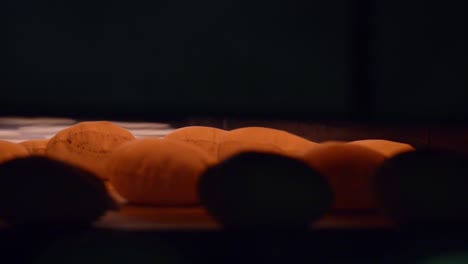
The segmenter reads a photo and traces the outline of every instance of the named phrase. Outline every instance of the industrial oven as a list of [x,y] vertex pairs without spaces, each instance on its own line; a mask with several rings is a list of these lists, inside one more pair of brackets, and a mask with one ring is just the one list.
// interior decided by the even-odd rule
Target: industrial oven
[[[300,0],[256,1],[112,1],[108,0],[69,2],[54,1],[6,0],[0,4],[2,22],[0,98],[0,140],[18,144],[27,140],[49,140],[65,129],[86,122],[109,121],[132,134],[135,140],[161,139],[184,128],[195,127],[227,132],[248,128],[265,129],[299,137],[314,144],[345,144],[356,141],[379,140],[408,146],[414,150],[438,149],[463,156],[468,154],[467,22],[465,16],[468,7],[461,1],[304,1]],[[47,232],[17,231],[6,225],[3,229],[5,254],[15,259],[70,262],[72,257],[91,261],[118,258],[122,263],[155,260],[196,262],[291,261],[397,263],[403,261],[450,257],[453,252],[440,248],[461,249],[455,253],[463,257],[463,224],[441,235],[428,227],[418,231],[406,233],[392,220],[373,208],[350,205],[343,210],[327,211],[308,226],[307,230],[276,230],[239,229],[234,232],[224,229],[203,205],[153,205],[133,203],[108,186],[120,208],[107,213],[87,230],[75,235],[48,236]],[[349,202],[361,195],[362,181],[336,177],[333,181],[333,191],[347,193]],[[273,136],[262,130],[253,141],[259,142]],[[445,190],[446,198],[464,188],[461,180],[458,188]],[[435,172],[443,161],[425,162]],[[437,201],[426,198],[426,207],[437,208]],[[436,180],[418,181],[420,189]],[[271,183],[267,176],[257,187],[261,188]],[[455,172],[439,171],[439,174],[464,174],[462,169]],[[275,215],[288,214],[288,210],[277,209]],[[285,191],[274,197],[294,195]],[[352,166],[361,162],[357,153]],[[468,210],[458,212],[462,220]],[[248,197],[240,190],[236,197]],[[464,196],[455,196],[464,203]]]

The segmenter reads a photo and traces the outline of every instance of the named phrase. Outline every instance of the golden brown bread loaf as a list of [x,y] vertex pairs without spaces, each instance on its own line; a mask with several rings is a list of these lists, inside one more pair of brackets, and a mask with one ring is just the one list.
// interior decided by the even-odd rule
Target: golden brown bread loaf
[[348,143],[347,141],[337,140],[326,140],[328,141],[324,141],[319,144],[328,144],[343,143]]
[[354,210],[370,210],[377,209],[377,204],[373,189],[372,181],[374,173],[386,159],[382,154],[368,148],[362,146],[344,143],[327,143],[314,148],[304,155],[304,161],[324,175],[331,185],[335,195],[335,203],[333,207],[333,211]]
[[47,139],[30,139],[32,140],[28,140],[20,142],[19,144],[23,146],[28,150],[29,154],[34,155],[43,155],[45,154],[45,150],[47,146],[49,140]]
[[108,165],[108,174],[112,185],[119,194],[130,202],[135,204],[168,206],[183,205],[194,205],[199,203],[199,199],[197,193],[197,183],[200,176],[208,167],[216,163],[215,158],[200,148],[189,143],[166,139],[139,139],[126,143],[115,150],[110,157]]
[[221,141],[242,141],[252,143],[258,145],[262,144],[265,145],[273,145],[284,151],[284,154],[293,157],[300,157],[311,148],[319,144],[293,134],[281,130],[263,127],[245,127],[230,131],[221,138]]
[[102,121],[92,121],[90,122],[82,122],[65,129],[59,132],[49,140],[45,151],[47,156],[70,163],[91,171],[102,179],[107,179],[105,172],[106,163],[109,156],[115,148],[124,143],[135,139],[135,137],[127,130],[110,122]]
[[15,143],[4,140],[0,140],[0,163],[2,163],[12,159],[17,158],[28,156],[29,154],[28,150],[23,146],[20,144]]
[[360,140],[349,142],[349,144],[353,144],[362,146],[367,147],[376,151],[389,158],[403,152],[411,151],[415,150],[415,148],[408,144],[393,141],[378,139],[369,139],[365,140]]
[[164,137],[166,139],[182,141],[193,144],[203,149],[214,156],[218,155],[217,154],[217,146],[220,139],[227,131],[220,129],[212,127],[200,126],[190,126],[177,129]]

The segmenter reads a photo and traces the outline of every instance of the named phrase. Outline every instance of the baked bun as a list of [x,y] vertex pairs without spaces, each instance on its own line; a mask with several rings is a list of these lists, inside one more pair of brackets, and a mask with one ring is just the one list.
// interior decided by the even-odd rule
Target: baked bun
[[199,177],[203,172],[207,168],[215,163],[215,158],[200,148],[188,143],[179,141],[164,139],[139,139],[126,143],[115,150],[110,157],[107,171],[112,185],[119,194],[133,204],[168,206],[189,205],[195,205],[199,203],[196,187]]
[[315,147],[305,154],[303,160],[324,175],[331,185],[335,195],[335,203],[332,209],[334,211],[354,211],[361,210],[365,211],[378,209],[372,186],[374,173],[385,160],[385,156],[371,149],[362,146],[344,143],[329,143]]
[[293,157],[300,157],[311,148],[319,144],[288,132],[276,129],[263,127],[245,127],[229,131],[221,139],[221,141],[242,141],[260,145],[273,145],[284,151],[284,154]]
[[22,145],[20,144],[7,141],[3,140],[0,140],[0,163],[16,158],[28,156],[29,154],[28,150]]
[[108,179],[105,173],[106,163],[111,153],[121,144],[136,139],[128,130],[121,127],[105,121],[93,121],[91,122],[82,122],[65,129],[59,132],[49,140],[45,151],[47,156],[73,164],[88,170],[92,172],[102,179]]
[[393,141],[378,139],[368,139],[366,140],[360,140],[349,142],[349,144],[353,144],[362,146],[367,147],[376,151],[389,158],[403,152],[412,151],[416,149],[412,146],[408,144]]

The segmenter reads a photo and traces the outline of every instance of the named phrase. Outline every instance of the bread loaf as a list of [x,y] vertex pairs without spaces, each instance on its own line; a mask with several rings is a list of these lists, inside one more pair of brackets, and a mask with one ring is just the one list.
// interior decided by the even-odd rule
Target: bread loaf
[[118,193],[130,203],[146,205],[172,206],[179,205],[195,205],[199,203],[196,187],[200,175],[210,166],[215,164],[215,158],[200,148],[188,143],[179,141],[164,139],[139,139],[126,143],[115,150],[110,157],[107,171],[112,185]]
[[373,190],[373,179],[374,173],[385,160],[385,156],[371,149],[362,146],[344,143],[328,143],[316,147],[305,154],[303,160],[311,166],[319,171],[329,182],[335,194],[335,202],[333,207],[333,211],[352,211],[361,210],[365,211],[377,209],[377,202]]
[[414,150],[415,148],[408,144],[397,142],[387,140],[377,139],[369,139],[365,140],[360,140],[349,142],[349,144],[353,144],[362,146],[367,147],[380,153],[385,156],[389,158],[403,152],[410,151]]
[[438,228],[457,228],[464,229],[468,220],[468,198],[466,190],[468,185],[468,158],[462,154],[443,150],[427,149],[419,149],[398,154],[385,162],[377,172],[375,176],[375,185],[376,193],[382,209],[391,219],[401,226],[431,230]]
[[221,141],[240,141],[252,143],[258,145],[273,145],[284,151],[284,154],[293,157],[300,157],[311,148],[312,148],[318,144],[288,132],[276,129],[263,127],[245,127],[230,131],[221,138]]
[[16,158],[28,156],[29,154],[28,150],[22,145],[20,144],[7,141],[3,140],[0,140],[0,163]]
[[223,161],[207,170],[201,177],[199,184],[199,191],[202,203],[207,208],[208,212],[226,228],[230,229],[247,228],[261,229],[292,228],[308,228],[309,224],[322,217],[333,203],[333,195],[330,187],[326,180],[315,170],[299,160],[285,156],[268,153],[250,152],[244,152]]
[[220,129],[211,127],[201,126],[190,126],[177,129],[164,137],[166,139],[176,140],[186,142],[192,144],[201,148],[213,156],[217,156],[217,147],[220,139],[227,131]]
[[19,144],[23,146],[28,150],[29,154],[34,155],[43,155],[45,154],[45,150],[47,146],[49,140],[47,139],[30,139],[32,140],[28,140],[20,142]]
[[93,121],[91,122],[82,122],[65,129],[59,132],[49,140],[45,152],[47,156],[73,164],[93,172],[102,179],[107,179],[105,172],[106,163],[109,156],[115,148],[123,143],[136,139],[128,130],[106,121]]
[[67,229],[73,226],[89,225],[100,218],[108,210],[115,210],[117,206],[108,195],[103,182],[89,172],[78,168],[67,163],[52,159],[45,156],[27,156],[29,157],[16,158],[0,164],[0,218],[10,224],[25,226],[35,226],[42,228],[57,229],[61,227]]

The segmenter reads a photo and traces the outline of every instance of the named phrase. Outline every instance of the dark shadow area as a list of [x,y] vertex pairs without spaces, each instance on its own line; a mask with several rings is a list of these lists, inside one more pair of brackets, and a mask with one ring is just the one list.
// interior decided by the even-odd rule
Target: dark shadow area
[[2,62],[5,66],[0,115],[26,114],[65,115],[78,118],[135,119],[175,118],[196,114],[293,114],[308,113],[318,117],[325,116],[347,117],[350,110],[350,49],[349,22],[351,18],[348,1],[321,2],[295,1],[219,1],[208,0],[196,2],[148,1],[82,1],[75,3],[61,3],[49,0],[40,5],[30,0],[8,1],[1,4],[7,22],[3,27],[6,41]]
[[0,244],[3,256],[16,261],[11,263],[35,263],[46,260],[50,263],[71,263],[73,256],[76,260],[89,261],[107,259],[117,261],[113,263],[133,263],[138,260],[142,263],[149,263],[153,260],[158,260],[162,263],[236,263],[244,262],[255,263],[283,263],[291,261],[295,263],[417,263],[418,260],[468,249],[466,240],[467,232],[448,233],[440,232],[409,232],[393,229],[328,229],[305,232],[300,231],[236,232],[130,232],[94,229],[86,233],[59,239],[49,240],[32,236],[20,236],[13,232],[1,231]]

